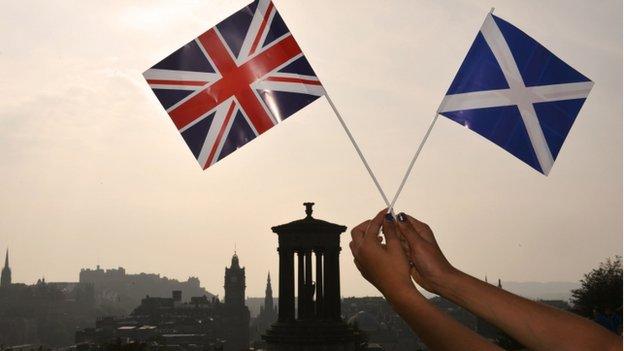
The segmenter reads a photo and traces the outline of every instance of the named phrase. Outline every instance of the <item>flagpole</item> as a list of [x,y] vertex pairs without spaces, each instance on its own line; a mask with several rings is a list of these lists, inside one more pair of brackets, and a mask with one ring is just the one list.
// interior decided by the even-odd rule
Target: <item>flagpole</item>
[[392,208],[388,199],[367,161],[358,145],[341,115],[334,104],[328,93],[326,91],[325,96],[327,100],[347,135],[352,144],[365,167],[379,192],[385,203],[388,208],[388,213],[392,213]]
[[[442,104],[442,102],[436,111],[434,116],[430,124],[428,129],[420,143],[410,163],[398,188],[396,193],[388,207],[388,213],[393,212],[393,208],[403,188],[407,181],[415,163],[418,158],[420,153],[432,130],[438,118]],[[493,6],[490,10],[488,15],[492,15],[495,9]]]
[[414,155],[411,160],[409,165],[399,186],[388,208],[388,213],[391,213],[395,204],[407,181],[415,163],[419,156],[437,120],[439,115],[439,111],[440,107],[439,106],[429,126],[429,127],[421,141]]

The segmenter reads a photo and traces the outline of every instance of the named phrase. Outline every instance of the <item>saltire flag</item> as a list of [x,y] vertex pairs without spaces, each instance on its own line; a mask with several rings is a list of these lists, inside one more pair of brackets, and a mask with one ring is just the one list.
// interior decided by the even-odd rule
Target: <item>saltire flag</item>
[[594,83],[560,59],[532,38],[511,24],[489,13],[440,106],[439,113],[483,136],[498,145],[543,174],[548,175],[568,133]]
[[256,0],[180,48],[145,72],[144,76],[156,96],[169,115],[202,168],[207,168],[312,102],[325,93],[322,85],[271,0]]

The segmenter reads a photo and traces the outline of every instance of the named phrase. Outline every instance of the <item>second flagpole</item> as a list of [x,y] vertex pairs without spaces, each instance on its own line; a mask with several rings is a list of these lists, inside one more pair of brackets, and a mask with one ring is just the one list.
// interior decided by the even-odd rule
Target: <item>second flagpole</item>
[[335,105],[326,90],[325,92],[325,96],[328,102],[333,110],[341,125],[345,131],[348,137],[351,142],[369,174],[385,203],[388,208],[388,213],[393,213],[392,208],[388,199],[367,161],[349,129]]
[[426,142],[437,120],[439,115],[439,111],[440,107],[439,106],[430,124],[428,129],[420,143],[414,155],[411,160],[402,180],[391,202],[388,206],[388,213],[391,213],[396,202],[400,194],[410,175],[414,165],[420,154],[424,145]]
[[[407,181],[415,163],[418,158],[420,153],[432,130],[436,122],[443,104],[445,100],[443,100],[438,107],[428,129],[420,143],[412,159],[396,192],[391,202],[388,206],[388,213],[393,212],[393,208],[403,188]],[[492,15],[495,9],[493,6],[489,11],[489,15]]]

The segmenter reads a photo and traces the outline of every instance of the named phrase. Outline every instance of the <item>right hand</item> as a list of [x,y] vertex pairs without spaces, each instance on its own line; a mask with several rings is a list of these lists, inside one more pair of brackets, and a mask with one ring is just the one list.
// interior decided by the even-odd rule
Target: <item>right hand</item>
[[432,231],[428,225],[402,212],[398,217],[397,226],[400,233],[406,241],[408,245],[403,247],[412,263],[410,273],[417,284],[430,292],[439,294],[444,283],[457,271],[448,261],[439,247],[436,241]]
[[[351,230],[352,240],[349,245],[354,257],[354,263],[365,279],[375,286],[388,300],[392,301],[400,298],[417,290],[412,282],[409,263],[407,255],[400,243],[399,234],[396,229],[395,222],[386,218],[387,209],[383,209],[371,220],[367,220]],[[386,243],[382,244],[378,239],[379,234],[382,229],[386,238]]]

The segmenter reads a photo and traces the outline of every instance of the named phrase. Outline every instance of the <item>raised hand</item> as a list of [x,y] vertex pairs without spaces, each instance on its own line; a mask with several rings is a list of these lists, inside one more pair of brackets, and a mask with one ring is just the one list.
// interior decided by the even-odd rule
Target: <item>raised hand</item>
[[410,273],[418,285],[433,293],[439,294],[441,286],[451,275],[457,271],[449,262],[444,255],[438,245],[431,229],[428,225],[404,213],[400,213],[398,216],[397,228],[399,232],[399,236],[406,241],[407,245],[402,245],[411,263],[411,268]]
[[[410,276],[410,268],[409,261],[401,245],[397,230],[396,223],[391,217],[386,218],[386,210],[384,209],[377,214],[372,220],[365,221],[351,230],[352,240],[349,246],[354,257],[354,263],[364,277],[389,299],[409,291],[416,290]],[[382,245],[379,235],[382,228],[387,242]]]

